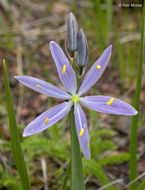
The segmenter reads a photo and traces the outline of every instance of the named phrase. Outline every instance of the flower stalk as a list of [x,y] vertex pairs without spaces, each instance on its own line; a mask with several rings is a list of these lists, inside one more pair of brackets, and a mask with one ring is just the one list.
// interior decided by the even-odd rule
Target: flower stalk
[[81,157],[80,146],[79,144],[77,135],[76,130],[74,118],[74,105],[71,109],[69,117],[70,121],[71,138],[71,190],[85,190],[84,179],[83,174],[82,161]]

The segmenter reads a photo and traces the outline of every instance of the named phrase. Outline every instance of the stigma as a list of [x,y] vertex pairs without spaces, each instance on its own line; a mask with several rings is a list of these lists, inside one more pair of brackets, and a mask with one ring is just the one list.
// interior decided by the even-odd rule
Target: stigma
[[66,65],[63,65],[62,72],[63,75],[66,71]]
[[80,138],[82,136],[84,132],[84,128],[83,127],[80,131],[79,136]]
[[48,120],[50,119],[46,118],[45,121],[46,126],[48,124]]
[[79,101],[79,96],[75,95],[76,96],[72,96],[72,102],[75,103],[75,102],[78,103]]
[[106,104],[109,106],[113,103],[114,99],[115,98],[111,98]]
[[98,65],[97,64],[96,69],[100,70],[102,68],[100,67],[102,66]]

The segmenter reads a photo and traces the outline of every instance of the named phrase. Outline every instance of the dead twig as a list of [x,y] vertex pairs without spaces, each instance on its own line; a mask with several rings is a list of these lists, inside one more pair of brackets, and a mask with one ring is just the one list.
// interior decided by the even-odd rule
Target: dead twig
[[47,169],[46,162],[44,158],[41,158],[42,171],[43,175],[44,189],[44,190],[48,190],[47,176]]
[[144,176],[145,176],[145,172],[140,175],[135,179],[123,187],[121,190],[123,190],[130,186],[130,185],[134,183],[140,179]]
[[48,23],[52,23],[59,20],[61,18],[57,15],[53,15],[55,16],[50,16],[35,20],[32,20],[29,22],[21,24],[21,30],[26,30],[33,27],[39,27],[37,26],[43,25]]
[[47,7],[48,6],[48,2],[47,5],[47,6],[45,4],[39,3],[40,4],[36,3],[35,3],[30,0],[20,0],[22,1],[18,0],[17,1],[20,5],[22,3],[26,5],[27,7],[31,7],[32,10],[40,12],[45,11]]
[[122,184],[123,183],[123,179],[119,179],[115,180],[108,184],[96,190],[103,190],[107,188],[112,185],[119,183]]
[[120,38],[119,41],[122,45],[123,44],[134,40],[139,40],[140,38],[140,33],[134,33],[136,34],[131,34]]

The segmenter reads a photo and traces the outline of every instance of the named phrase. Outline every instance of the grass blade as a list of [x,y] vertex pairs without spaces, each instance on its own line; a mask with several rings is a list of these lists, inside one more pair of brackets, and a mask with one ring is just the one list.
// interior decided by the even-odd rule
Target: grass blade
[[107,31],[108,35],[107,33],[108,37],[107,35],[108,41],[109,43],[111,35],[112,23],[113,9],[113,1],[111,0],[106,0],[106,15],[107,27]]
[[[134,180],[137,176],[137,160],[136,156],[137,142],[137,131],[139,115],[138,114],[135,116],[133,116],[132,123],[131,133],[130,146],[130,181]],[[138,69],[137,82],[135,96],[135,103],[134,105],[135,109],[139,111],[140,99],[141,85],[142,73],[143,63],[144,45],[144,38],[145,20],[145,5],[143,8],[142,26],[141,34],[140,51],[140,55]],[[132,184],[130,189],[132,190],[136,190],[137,184],[138,183],[133,183],[135,184]]]
[[29,182],[28,175],[24,159],[22,151],[20,142],[19,133],[17,127],[14,111],[12,99],[10,89],[8,75],[7,68],[5,62],[5,60],[3,60],[4,77],[5,89],[6,93],[6,97],[8,113],[9,121],[10,133],[12,145],[12,150],[15,163],[19,174],[23,190],[30,190],[30,186]]

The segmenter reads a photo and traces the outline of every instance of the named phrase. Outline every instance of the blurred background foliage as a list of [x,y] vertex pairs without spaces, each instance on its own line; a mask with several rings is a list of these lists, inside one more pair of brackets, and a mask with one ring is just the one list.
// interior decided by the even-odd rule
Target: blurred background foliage
[[[70,181],[69,171],[70,155],[70,140],[69,127],[67,117],[66,118],[40,134],[25,138],[22,138],[22,133],[24,128],[28,123],[45,110],[56,104],[58,100],[52,99],[24,87],[16,82],[13,75],[19,75],[24,74],[43,79],[61,87],[60,81],[57,76],[57,72],[49,50],[49,41],[54,40],[64,48],[64,41],[66,33],[66,17],[71,10],[76,16],[79,26],[83,28],[88,40],[89,52],[88,69],[102,53],[105,48],[111,44],[113,45],[113,51],[110,63],[104,74],[98,82],[88,94],[98,94],[111,95],[118,97],[132,104],[135,88],[139,54],[139,45],[142,8],[131,8],[120,7],[120,3],[142,3],[142,0],[84,0],[60,0],[56,1],[48,0],[0,0],[0,62],[5,58],[7,62],[17,121],[20,131],[21,141],[30,178],[32,189],[36,190],[49,189],[55,190],[60,189],[69,189]],[[107,189],[112,190],[119,189],[124,185],[128,183],[129,137],[130,125],[130,117],[114,116],[95,112],[90,110],[87,114],[89,132],[90,136],[90,146],[92,156],[90,160],[83,158],[83,164],[85,176],[85,181],[88,190],[93,190],[111,182],[117,179],[115,187],[110,185]],[[2,72],[2,66],[0,63],[0,168],[0,189],[20,190],[18,175],[16,171],[11,152],[10,138],[8,126],[8,122]],[[140,174],[145,171],[145,152],[144,148],[145,138],[145,112],[143,112],[145,105],[145,75],[143,75],[141,97],[141,108],[139,126],[140,127],[138,145],[139,143],[138,153],[139,165],[138,169]]]

